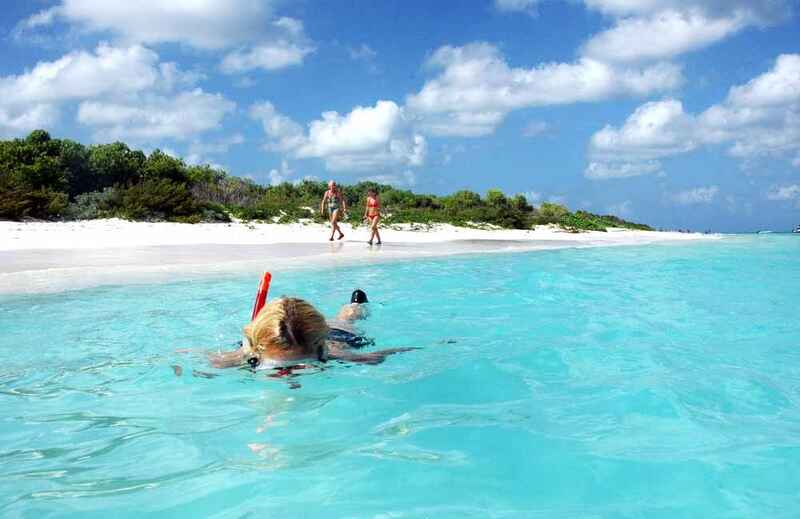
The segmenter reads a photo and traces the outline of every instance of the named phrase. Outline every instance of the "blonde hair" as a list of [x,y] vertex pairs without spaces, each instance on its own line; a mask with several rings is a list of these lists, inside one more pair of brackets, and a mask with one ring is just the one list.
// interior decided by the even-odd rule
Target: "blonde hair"
[[322,314],[309,303],[301,299],[295,298],[283,297],[270,302],[264,306],[255,319],[244,328],[244,334],[248,341],[252,352],[269,356],[271,351],[279,350],[285,352],[302,353],[310,356],[319,354],[320,348],[323,348],[328,332],[328,327]]

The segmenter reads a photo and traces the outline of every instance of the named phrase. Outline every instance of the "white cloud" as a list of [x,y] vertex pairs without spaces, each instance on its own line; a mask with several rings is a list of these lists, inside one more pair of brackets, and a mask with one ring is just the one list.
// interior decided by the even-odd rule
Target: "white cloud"
[[194,140],[190,145],[185,159],[188,164],[196,165],[205,164],[213,164],[213,161],[208,158],[209,155],[217,155],[227,153],[232,146],[241,144],[245,142],[244,136],[239,133],[236,133],[220,139],[209,141]]
[[392,101],[379,101],[374,107],[365,107],[357,106],[348,114],[343,116],[334,111],[324,112],[321,120],[313,121],[309,126],[308,142],[298,150],[301,156],[318,157],[334,154],[342,154],[370,150],[389,141],[393,132],[401,117],[401,109]]
[[303,127],[288,117],[279,113],[270,102],[261,102],[251,106],[249,111],[250,117],[261,122],[265,133],[268,138],[267,149],[271,151],[286,152],[295,150],[304,144],[306,139]]
[[125,42],[154,44],[172,42],[181,43],[204,49],[217,49],[259,40],[272,15],[272,7],[270,1],[236,0],[174,1],[166,2],[159,0],[138,0],[134,2],[109,2],[105,0],[63,0],[59,5],[37,14],[25,21],[22,25],[37,26],[49,24],[59,19],[75,24],[86,31],[108,33],[118,36]]
[[791,0],[584,0],[587,7],[611,16],[615,21],[612,27],[591,37],[582,48],[583,55],[607,62],[629,62],[666,59],[710,45],[751,26],[764,26],[790,18],[792,11]]
[[550,129],[550,125],[543,121],[531,121],[523,128],[522,132],[522,136],[531,138],[533,137],[537,137],[549,131]]
[[536,15],[536,7],[540,0],[495,0],[494,4],[496,9],[502,12],[520,12],[532,15]]
[[777,58],[773,69],[753,79],[744,85],[731,87],[728,97],[728,103],[735,106],[768,107],[784,105],[788,103],[796,103],[800,97],[800,54],[784,54]]
[[438,153],[439,158],[438,163],[445,165],[450,164],[454,157],[467,151],[467,148],[462,144],[443,143],[439,148]]
[[612,178],[623,178],[632,177],[657,173],[661,171],[661,164],[657,161],[640,161],[630,162],[618,161],[612,162],[592,161],[588,165],[584,173],[585,177],[594,180],[602,180]]
[[718,186],[699,187],[673,194],[670,198],[677,204],[684,205],[710,204],[716,197],[719,192]]
[[14,137],[26,134],[35,129],[46,128],[50,127],[56,123],[59,117],[58,109],[54,106],[49,104],[36,104],[31,106],[27,106],[22,109],[18,108],[4,108],[0,105],[0,137],[5,138]]
[[378,101],[374,107],[356,107],[344,116],[335,111],[323,112],[322,118],[309,123],[307,132],[295,121],[277,112],[271,103],[267,102],[254,104],[250,110],[251,117],[260,120],[268,138],[267,149],[289,153],[296,158],[321,158],[330,170],[364,171],[384,167],[412,167],[421,165],[424,161],[427,149],[425,138],[411,131],[401,108],[391,101]]
[[286,160],[282,160],[281,164],[279,169],[272,169],[268,174],[270,181],[270,185],[277,185],[288,181],[294,173]]
[[[40,62],[31,70],[19,75],[0,77],[0,104],[6,105],[11,104],[17,105],[34,102],[49,102],[93,97],[111,93],[121,93],[134,92],[155,86],[160,77],[157,54],[141,46],[135,46],[120,48],[101,43],[93,53],[82,51],[71,52],[52,62]],[[176,72],[170,67],[163,69],[169,73]]]
[[767,194],[767,199],[777,201],[795,200],[800,198],[800,185],[794,184],[790,185],[773,187]]
[[207,142],[197,141],[192,142],[190,146],[190,153],[197,154],[219,154],[226,153],[232,146],[244,143],[245,139],[243,135],[239,133],[233,133],[235,134],[216,140]]
[[233,85],[238,88],[251,88],[257,85],[256,80],[247,76],[243,76],[233,82]]
[[51,8],[36,13],[25,19],[19,23],[14,32],[16,37],[19,38],[23,36],[25,32],[39,27],[51,25],[55,20],[59,13],[59,9]]
[[173,62],[160,62],[156,53],[139,45],[116,47],[102,43],[93,52],[79,51],[71,52],[54,61],[37,63],[33,68],[20,74],[0,77],[0,127],[5,135],[21,134],[35,128],[49,128],[56,124],[62,107],[79,101],[78,121],[94,127],[96,138],[101,139],[130,137],[149,140],[168,137],[182,140],[210,129],[220,122],[221,116],[231,111],[234,105],[219,95],[209,94],[197,89],[181,92],[181,88],[192,85],[204,77],[200,73],[182,70]]
[[179,93],[173,96],[150,94],[117,100],[105,101],[84,101],[79,106],[77,120],[82,124],[95,128],[95,140],[119,139],[150,142],[168,138],[179,140],[185,140],[196,134],[216,128],[226,114],[233,111],[236,105],[219,94],[209,94],[198,88],[191,91]]
[[359,47],[347,47],[348,54],[352,60],[365,64],[367,71],[372,74],[377,74],[381,72],[381,68],[377,65],[375,60],[377,55],[376,51],[366,44],[363,44]]
[[281,69],[290,66],[302,64],[304,57],[313,51],[313,47],[308,47],[285,41],[274,42],[274,43],[258,45],[248,49],[231,53],[224,58],[221,64],[221,71],[229,74],[249,71],[258,68],[269,71]]
[[302,22],[289,18],[282,18],[272,23],[276,34],[271,40],[240,49],[225,56],[220,66],[221,71],[228,74],[245,72],[256,69],[272,71],[302,64],[305,57],[315,51],[305,35]]
[[760,157],[797,157],[800,153],[800,54],[787,54],[778,57],[772,69],[754,78],[746,84],[732,87],[724,102],[712,106],[697,116],[684,112],[682,104],[672,99],[647,103],[639,107],[625,122],[620,129],[608,125],[593,135],[590,141],[589,152],[592,163],[585,173],[588,178],[607,178],[595,172],[613,168],[618,163],[634,164],[629,169],[636,169],[635,164],[688,152],[702,145],[727,144],[729,155],[750,161]]
[[606,210],[607,213],[613,215],[623,218],[629,218],[632,214],[632,203],[630,200],[626,200],[617,204],[613,204],[607,207]]
[[178,43],[201,49],[238,49],[225,56],[220,69],[226,73],[236,73],[259,68],[271,71],[302,63],[305,56],[315,50],[305,34],[302,22],[289,17],[274,18],[273,1],[235,0],[174,1],[166,2],[159,0],[139,0],[135,2],[109,2],[105,0],[62,0],[59,5],[38,13],[20,23],[17,29],[18,35],[62,20],[84,31],[110,35],[124,44],[147,44]]
[[428,61],[428,67],[442,70],[438,76],[428,81],[418,93],[407,96],[407,107],[417,120],[417,125],[425,131],[435,135],[481,136],[491,133],[510,111],[531,107],[601,100],[620,95],[642,95],[672,89],[682,81],[680,70],[676,65],[661,63],[646,68],[628,67],[619,68],[588,58],[582,58],[573,63],[545,63],[529,69],[509,67],[497,48],[487,43],[475,43],[460,47],[445,46],[437,50]]
[[618,129],[608,125],[594,134],[590,140],[589,151],[590,161],[584,173],[585,178],[597,180],[632,177],[659,173],[663,170],[658,159],[693,149],[696,145],[692,137],[694,120],[685,114],[681,103],[673,98],[661,101],[645,103],[626,119],[625,123]]
[[786,54],[778,57],[772,69],[741,86],[734,86],[723,103],[711,107],[698,117],[698,132],[705,136],[709,142],[720,143],[731,142],[730,153],[735,157],[750,158],[769,155],[774,156],[793,155],[800,152],[800,54]]
[[202,72],[196,70],[188,71],[181,70],[175,62],[168,62],[166,63],[160,63],[158,67],[160,74],[160,88],[167,90],[172,90],[179,87],[191,86],[203,80],[207,79],[207,76]]
[[593,135],[590,142],[590,156],[597,158],[610,158],[623,156],[627,159],[654,159],[688,151],[696,147],[692,134],[694,127],[694,120],[685,113],[681,102],[673,99],[668,99],[663,101],[649,102],[639,107],[626,120],[622,127],[618,129],[608,125]]
[[740,14],[736,13],[730,17],[716,18],[708,18],[702,10],[696,8],[683,11],[667,10],[656,13],[648,17],[623,18],[612,28],[592,37],[583,48],[584,55],[595,59],[612,62],[664,59],[709,45],[747,26],[747,20]]
[[707,15],[716,17],[727,16],[737,13],[752,19],[759,25],[774,23],[788,17],[792,12],[791,3],[787,0],[644,0],[583,0],[587,7],[613,17],[644,16],[665,10],[671,10],[702,9]]
[[348,51],[350,58],[356,61],[371,61],[377,56],[377,52],[369,46],[363,43],[360,47],[348,47]]

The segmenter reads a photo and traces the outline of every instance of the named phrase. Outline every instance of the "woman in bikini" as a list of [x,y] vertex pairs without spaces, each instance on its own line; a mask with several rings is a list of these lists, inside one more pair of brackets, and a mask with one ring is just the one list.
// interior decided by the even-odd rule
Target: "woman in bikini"
[[367,244],[373,245],[373,239],[377,239],[378,246],[382,243],[378,228],[378,226],[380,219],[380,201],[377,192],[373,189],[369,189],[366,204],[364,218],[370,227],[371,234]]
[[329,188],[324,195],[320,207],[320,213],[324,215],[325,207],[327,201],[329,218],[332,226],[329,241],[333,241],[335,232],[339,233],[338,239],[341,240],[344,236],[338,223],[341,216],[343,216],[347,209],[344,197],[341,191],[333,180],[328,183]]
[[242,367],[248,366],[255,370],[269,370],[273,376],[284,376],[296,369],[310,368],[330,360],[335,360],[368,364],[377,364],[383,362],[387,356],[418,348],[393,348],[376,351],[360,352],[354,350],[372,345],[373,341],[357,333],[352,327],[351,316],[346,316],[345,320],[335,320],[327,322],[320,312],[309,303],[301,299],[283,296],[267,303],[244,329],[242,345],[238,350],[208,354],[212,366],[219,368]]

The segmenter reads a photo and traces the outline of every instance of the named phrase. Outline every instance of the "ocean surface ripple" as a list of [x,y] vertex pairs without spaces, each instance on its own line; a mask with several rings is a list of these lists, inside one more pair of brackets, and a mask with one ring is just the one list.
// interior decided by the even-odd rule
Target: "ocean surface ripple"
[[254,517],[258,514],[308,517],[796,517],[800,492],[800,237],[771,235],[727,238],[714,242],[474,256],[275,274],[271,293],[303,296],[331,316],[357,286],[368,291],[373,314],[361,327],[381,347],[419,346],[378,366],[332,364],[287,381],[244,370],[213,370],[202,352],[231,348],[239,338],[255,288],[254,278],[234,277],[0,297],[0,406],[0,517]]

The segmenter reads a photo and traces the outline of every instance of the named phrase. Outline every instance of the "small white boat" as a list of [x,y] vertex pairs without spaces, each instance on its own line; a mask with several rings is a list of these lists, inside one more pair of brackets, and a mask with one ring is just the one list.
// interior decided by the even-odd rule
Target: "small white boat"
[[800,225],[797,225],[792,232],[793,233],[800,234]]

